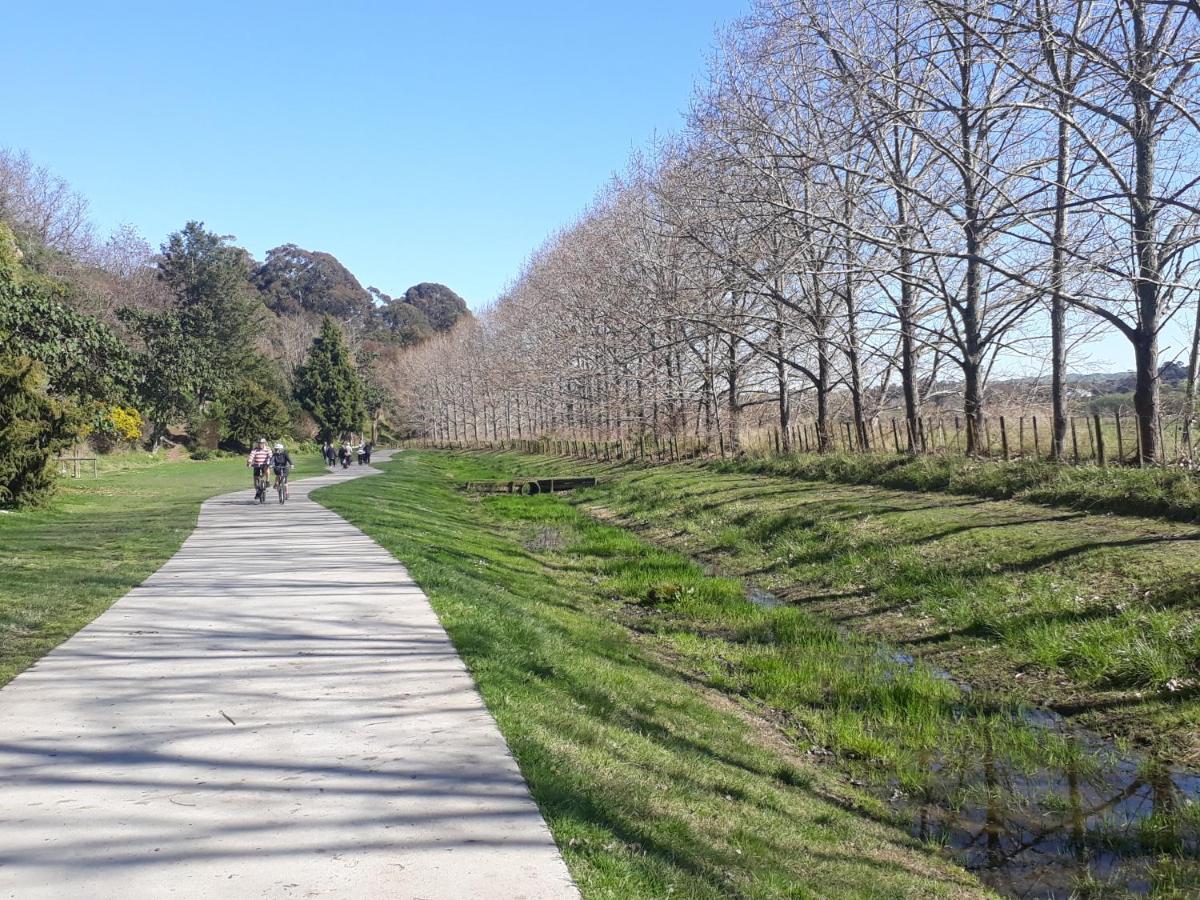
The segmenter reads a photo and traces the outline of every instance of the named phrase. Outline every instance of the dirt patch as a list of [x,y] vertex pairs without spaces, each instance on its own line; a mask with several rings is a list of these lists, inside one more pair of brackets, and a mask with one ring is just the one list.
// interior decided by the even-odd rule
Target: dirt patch
[[561,551],[567,544],[566,536],[560,528],[548,527],[542,529],[532,538],[524,543],[525,548],[532,552],[550,552]]

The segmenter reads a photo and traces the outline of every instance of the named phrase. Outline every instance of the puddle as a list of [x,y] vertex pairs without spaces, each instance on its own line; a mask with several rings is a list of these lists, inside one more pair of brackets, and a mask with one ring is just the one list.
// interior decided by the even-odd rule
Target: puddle
[[[920,790],[904,793],[898,783],[870,771],[858,773],[893,807],[909,815],[912,835],[944,848],[1001,895],[1020,898],[1086,898],[1144,896],[1200,897],[1200,773],[1138,752],[1124,752],[1115,742],[1071,725],[1049,709],[1032,708],[992,721],[973,698],[970,686],[906,653],[882,647],[876,655],[883,678],[894,678],[918,668],[961,689],[964,705],[955,713],[973,724],[959,733],[963,746],[956,750],[940,749],[929,757]],[[745,597],[758,608],[773,609],[787,602],[769,592],[750,586]]]
[[1122,754],[1102,737],[1070,729],[1057,715],[1045,710],[1034,710],[1020,718],[1035,740],[1060,742],[1059,763],[1024,771],[985,746],[931,761],[929,779],[920,797],[901,794],[894,784],[888,786],[893,804],[911,813],[913,835],[944,846],[998,892],[1011,897],[1040,898],[1143,896],[1164,892],[1172,896],[1200,896],[1200,774],[1136,753]]
[[[891,664],[891,668],[885,672],[885,677],[893,678],[896,671],[911,670],[915,669],[918,664],[914,656],[907,653],[892,651],[886,648],[881,648],[877,654],[879,658]],[[956,680],[949,672],[926,664],[923,669],[939,679],[953,684],[965,693],[971,693],[972,689],[970,685],[964,682]]]
[[756,606],[766,609],[778,608],[784,605],[785,601],[771,593],[754,587],[747,588],[747,599]]

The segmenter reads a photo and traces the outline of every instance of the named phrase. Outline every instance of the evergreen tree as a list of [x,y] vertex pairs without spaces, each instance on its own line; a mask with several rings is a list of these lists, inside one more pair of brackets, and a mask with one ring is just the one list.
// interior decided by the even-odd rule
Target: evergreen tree
[[134,378],[132,354],[113,331],[94,318],[72,309],[62,301],[65,285],[30,272],[24,264],[11,230],[0,222],[0,339],[7,354],[28,357],[42,362],[49,381],[48,389],[56,396],[67,397],[84,404],[106,404],[127,399]]
[[200,402],[211,399],[245,370],[253,352],[254,338],[265,310],[252,297],[249,282],[251,260],[244,249],[227,244],[228,239],[205,230],[202,223],[191,221],[180,231],[170,235],[161,249],[159,276],[175,296],[175,310],[183,332],[210,364],[208,376],[200,387]]
[[243,249],[229,245],[226,238],[204,230],[202,223],[190,222],[181,231],[171,234],[160,250],[159,277],[175,296],[172,308],[162,311],[123,309],[120,316],[145,345],[137,366],[141,381],[142,405],[152,423],[151,442],[155,447],[170,423],[196,416],[240,378],[257,357],[252,345],[264,309],[251,298],[248,281],[249,257]]
[[247,377],[235,383],[219,404],[222,443],[240,450],[248,450],[259,436],[264,436],[273,441],[287,434],[291,427],[291,419],[287,407],[278,395],[257,380]]
[[321,332],[314,340],[305,363],[297,371],[296,396],[301,405],[317,422],[320,440],[335,440],[343,435],[360,430],[365,416],[364,387],[342,333],[331,317],[327,316],[323,319]]
[[80,423],[73,408],[50,397],[46,392],[48,380],[43,365],[26,357],[0,356],[0,506],[29,506],[44,502],[54,490],[56,476],[53,467],[53,456],[73,443],[81,433]]

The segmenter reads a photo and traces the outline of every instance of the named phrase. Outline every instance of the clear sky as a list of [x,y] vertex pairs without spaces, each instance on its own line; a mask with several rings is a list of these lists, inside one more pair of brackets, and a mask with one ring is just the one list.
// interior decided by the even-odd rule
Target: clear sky
[[477,307],[493,299],[542,239],[581,210],[634,146],[679,126],[694,81],[701,77],[718,27],[746,11],[746,0],[602,0],[438,3],[413,0],[167,3],[64,1],[4,5],[6,127],[0,145],[27,152],[87,196],[101,233],[125,223],[134,225],[155,246],[191,218],[230,235],[261,259],[267,249],[287,242],[335,254],[366,284],[394,294],[419,281],[444,281]]

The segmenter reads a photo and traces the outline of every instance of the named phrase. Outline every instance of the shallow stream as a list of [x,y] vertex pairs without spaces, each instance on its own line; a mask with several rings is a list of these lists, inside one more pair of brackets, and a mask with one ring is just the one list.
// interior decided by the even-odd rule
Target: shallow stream
[[[1042,898],[1145,896],[1200,897],[1200,773],[1157,759],[1072,725],[1048,709],[1018,710],[996,725],[995,716],[960,746],[930,754],[919,789],[908,788],[865,767],[855,771],[871,789],[908,816],[914,837],[943,846],[996,891],[1011,897]],[[907,654],[883,652],[882,678],[924,665]],[[746,598],[760,608],[775,608],[786,602],[766,591],[750,589]],[[969,686],[955,681],[964,694],[963,718],[980,715]],[[934,676],[954,681],[948,673],[932,669]]]

